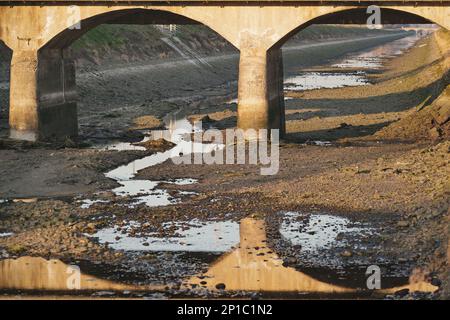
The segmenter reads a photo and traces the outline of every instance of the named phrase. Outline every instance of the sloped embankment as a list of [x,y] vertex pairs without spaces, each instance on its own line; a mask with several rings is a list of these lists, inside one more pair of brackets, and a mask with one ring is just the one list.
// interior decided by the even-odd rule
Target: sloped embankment
[[436,45],[436,48],[441,57],[429,66],[411,71],[413,77],[419,83],[420,76],[424,75],[430,71],[435,74],[441,74],[441,78],[436,81],[433,86],[435,91],[439,89],[444,90],[434,100],[431,93],[423,102],[423,103],[412,109],[403,117],[398,121],[393,123],[377,132],[374,136],[379,139],[396,140],[412,140],[429,139],[433,140],[450,138],[450,59],[450,32],[442,30],[435,33],[433,41]]
[[[192,53],[199,56],[223,54],[238,51],[230,43],[218,34],[207,27],[202,25],[178,25],[170,31],[167,27],[150,25],[111,25],[105,24],[90,30],[70,46],[80,68],[97,65],[119,64],[152,60],[159,60],[180,57],[180,51]],[[286,45],[331,39],[343,39],[360,38],[368,36],[385,35],[398,32],[400,30],[371,30],[364,27],[331,25],[312,25],[293,36]],[[174,44],[178,49],[174,48]]]

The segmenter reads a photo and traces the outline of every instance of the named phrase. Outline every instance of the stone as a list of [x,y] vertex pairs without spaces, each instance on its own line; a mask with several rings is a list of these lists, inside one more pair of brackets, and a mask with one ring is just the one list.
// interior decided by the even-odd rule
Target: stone
[[409,222],[404,220],[399,221],[397,223],[397,227],[404,228],[409,226]]
[[433,128],[429,130],[429,137],[434,140],[436,140],[440,138],[442,134],[441,134],[440,130],[436,127],[433,127]]
[[409,289],[405,288],[406,289],[402,289],[395,292],[394,295],[398,297],[403,297],[409,294]]
[[144,141],[146,142],[135,143],[134,145],[139,146],[141,146],[149,150],[162,152],[170,149],[175,146],[175,144],[162,138],[155,140]]
[[346,257],[351,257],[353,254],[350,250],[346,250],[342,252],[341,255],[341,256]]
[[219,283],[215,285],[216,289],[221,290],[225,290],[226,286],[224,283]]
[[86,227],[88,228],[86,229],[92,230],[96,230],[96,225],[93,223],[88,223]]
[[440,279],[436,278],[432,278],[431,283],[434,287],[435,286],[440,287],[442,283],[442,281]]

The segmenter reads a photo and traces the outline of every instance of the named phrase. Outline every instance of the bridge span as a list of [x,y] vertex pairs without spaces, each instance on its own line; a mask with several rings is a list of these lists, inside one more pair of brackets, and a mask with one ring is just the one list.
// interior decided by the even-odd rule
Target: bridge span
[[289,1],[275,0],[175,0],[105,0],[101,1],[85,0],[38,0],[0,1],[0,39],[13,51],[10,76],[10,136],[17,139],[34,140],[56,137],[62,138],[77,135],[78,127],[76,100],[75,67],[69,48],[70,44],[89,30],[103,23],[146,24],[203,24],[218,33],[240,51],[238,94],[238,128],[278,128],[284,130],[283,76],[281,46],[292,35],[311,24],[324,23],[342,23],[365,24],[370,15],[367,11],[368,6],[375,5],[381,7],[381,24],[434,23],[450,30],[450,0],[376,0],[372,1],[342,0],[293,0]]

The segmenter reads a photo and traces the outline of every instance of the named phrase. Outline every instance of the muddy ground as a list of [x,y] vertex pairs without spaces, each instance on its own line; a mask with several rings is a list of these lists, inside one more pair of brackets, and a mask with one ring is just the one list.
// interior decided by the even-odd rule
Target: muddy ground
[[[109,191],[116,183],[102,175],[108,170],[156,151],[99,151],[69,140],[61,144],[29,144],[2,140],[0,147],[0,198],[9,200],[0,204],[0,232],[13,232],[12,236],[0,238],[0,255],[4,258],[35,256],[77,263],[96,276],[127,283],[156,284],[167,288],[156,290],[166,296],[211,296],[224,295],[257,297],[259,293],[203,291],[201,287],[183,286],[183,279],[206,272],[210,264],[219,257],[215,254],[137,253],[115,250],[89,236],[105,227],[122,225],[125,219],[143,222],[130,233],[137,234],[156,232],[161,236],[172,235],[176,230],[161,227],[166,222],[189,219],[241,221],[247,217],[266,222],[267,243],[262,247],[275,251],[285,265],[336,285],[349,285],[357,279],[361,288],[362,268],[375,264],[380,265],[393,288],[402,282],[398,279],[423,280],[436,286],[435,293],[415,294],[402,290],[394,294],[375,296],[387,298],[449,298],[448,255],[448,233],[450,158],[450,145],[444,129],[418,140],[413,136],[393,137],[390,125],[418,110],[424,101],[434,101],[448,84],[448,56],[444,58],[434,37],[427,37],[403,56],[390,60],[383,73],[373,75],[374,86],[367,86],[285,93],[295,99],[287,101],[287,137],[281,142],[279,174],[263,177],[256,165],[175,165],[170,161],[139,171],[138,179],[167,180],[179,178],[196,178],[198,183],[180,186],[168,183],[163,186],[182,201],[173,205],[151,208],[142,204],[132,208],[119,205],[126,201]],[[118,88],[124,86],[117,76],[108,78],[107,73],[80,75],[89,79],[81,85],[81,95],[89,106],[80,106],[81,142],[95,143],[122,139],[139,140],[143,132],[130,129],[147,129],[160,126],[164,114],[187,104],[196,117],[210,116],[217,128],[235,125],[235,107],[223,103],[234,96],[237,57],[231,56],[223,59],[210,58],[218,77],[208,77],[208,83],[201,82],[202,72],[181,78],[185,83],[176,87],[155,87],[145,103],[135,104],[143,97],[134,91],[132,101]],[[287,242],[278,232],[285,212],[300,212],[307,216],[324,213],[348,218],[352,222],[370,225],[377,233],[357,239],[345,239],[345,245],[312,256]],[[95,197],[115,203],[96,203],[87,209],[81,209],[78,200]],[[360,42],[327,58],[336,58],[348,51],[370,47],[376,43]],[[296,68],[321,68],[312,60]],[[314,140],[331,141],[329,146],[311,145]],[[140,82],[145,75],[133,72],[131,77]],[[154,71],[164,80],[164,69]],[[116,98],[105,100],[107,90]],[[196,194],[183,194],[179,191],[192,191]],[[326,51],[341,47],[337,43]],[[426,133],[436,126],[431,124]]]

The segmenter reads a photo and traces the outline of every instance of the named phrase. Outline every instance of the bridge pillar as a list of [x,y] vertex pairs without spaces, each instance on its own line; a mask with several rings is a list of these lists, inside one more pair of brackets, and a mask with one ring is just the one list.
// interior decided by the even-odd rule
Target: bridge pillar
[[268,50],[259,48],[241,48],[240,55],[238,89],[238,127],[242,129],[280,129],[280,136],[284,135],[284,107],[283,84],[283,69],[281,48],[276,48]]
[[59,139],[76,136],[78,131],[76,103],[75,70],[73,60],[65,55],[66,53],[61,50],[48,50],[41,52],[32,50],[28,51],[14,51],[11,63],[10,96],[10,138],[34,141],[55,138]]
[[37,80],[38,59],[37,56],[37,51],[13,51],[10,74],[10,114],[9,118],[10,126],[10,134],[11,138],[29,140],[36,140],[38,131],[38,121]]

